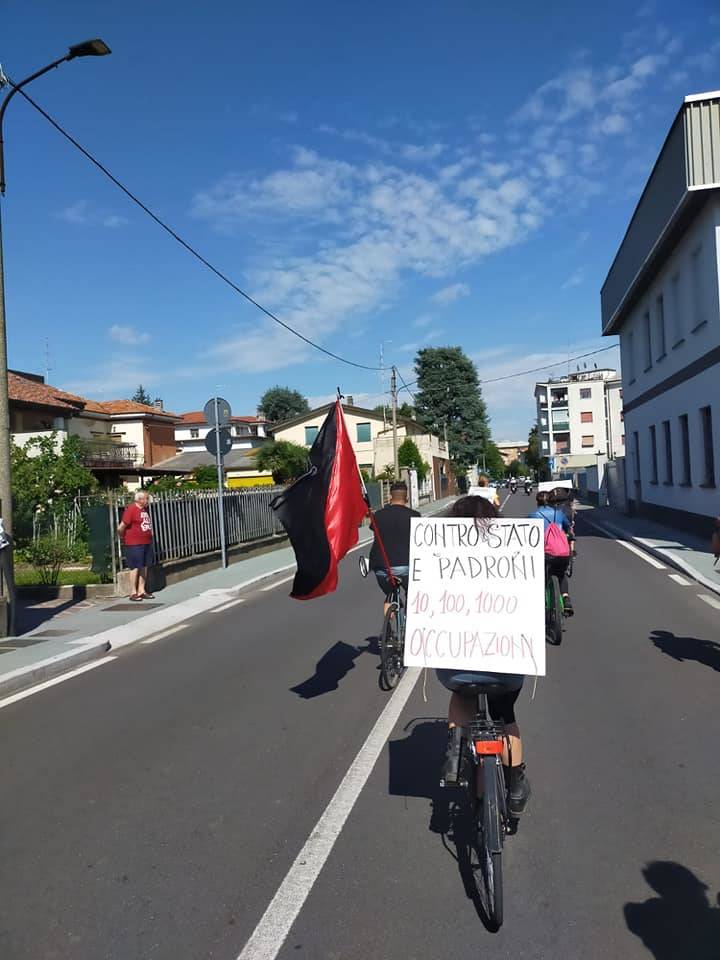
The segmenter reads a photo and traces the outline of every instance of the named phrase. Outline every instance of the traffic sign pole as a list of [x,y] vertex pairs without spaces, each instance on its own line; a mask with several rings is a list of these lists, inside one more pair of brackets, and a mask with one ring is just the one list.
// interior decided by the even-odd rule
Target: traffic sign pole
[[222,568],[228,567],[225,530],[224,503],[223,462],[223,457],[219,440],[220,434],[220,416],[219,399],[216,395],[213,399],[214,415],[214,422],[216,434],[218,441],[216,445],[216,462],[218,482],[218,511],[220,535]]

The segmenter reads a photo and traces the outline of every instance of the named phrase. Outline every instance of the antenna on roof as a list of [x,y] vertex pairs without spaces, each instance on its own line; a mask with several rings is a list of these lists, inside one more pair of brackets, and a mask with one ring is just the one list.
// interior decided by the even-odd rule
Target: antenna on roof
[[50,357],[49,338],[45,337],[45,384],[49,383],[49,379],[51,370],[50,361]]

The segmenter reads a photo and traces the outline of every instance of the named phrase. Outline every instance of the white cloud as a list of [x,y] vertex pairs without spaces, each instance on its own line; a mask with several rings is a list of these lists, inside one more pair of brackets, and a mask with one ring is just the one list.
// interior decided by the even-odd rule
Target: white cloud
[[432,314],[423,314],[417,318],[414,322],[414,326],[418,328],[424,328],[428,326],[433,322],[434,318]]
[[417,162],[424,162],[434,160],[446,150],[445,144],[437,143],[425,145],[406,144],[402,147],[401,152],[404,158],[410,161]]
[[569,289],[581,285],[584,281],[585,273],[584,268],[580,267],[573,272],[561,285],[561,290]]
[[125,345],[133,345],[145,343],[151,339],[150,334],[144,331],[139,331],[131,325],[114,324],[109,328],[108,335],[115,342]]
[[443,306],[447,305],[470,294],[470,287],[465,283],[456,283],[445,287],[436,292],[431,298],[432,301]]
[[610,135],[617,134],[624,132],[629,129],[629,123],[627,118],[621,114],[617,113],[612,113],[599,122],[598,128],[601,133]]
[[101,210],[92,208],[87,200],[79,200],[60,211],[56,214],[57,218],[71,224],[78,225],[99,225],[111,229],[126,225],[129,222],[127,218]]

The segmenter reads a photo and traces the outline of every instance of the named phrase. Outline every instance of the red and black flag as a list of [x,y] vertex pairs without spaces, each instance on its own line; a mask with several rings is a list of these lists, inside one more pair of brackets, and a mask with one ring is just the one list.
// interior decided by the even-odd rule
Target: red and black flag
[[272,506],[288,535],[295,553],[297,565],[291,596],[296,599],[311,599],[335,591],[338,580],[337,566],[349,549],[358,542],[358,526],[369,511],[363,495],[355,454],[347,432],[341,404],[339,399],[330,411],[309,452],[310,470],[272,501]]

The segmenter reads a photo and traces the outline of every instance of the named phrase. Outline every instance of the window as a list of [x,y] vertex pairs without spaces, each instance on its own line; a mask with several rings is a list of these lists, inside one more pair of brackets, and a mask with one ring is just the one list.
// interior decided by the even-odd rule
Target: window
[[650,482],[653,484],[658,484],[658,472],[657,449],[656,427],[653,425],[649,427],[650,434],[651,456],[651,478]]
[[632,331],[628,333],[626,344],[627,363],[629,380],[630,384],[635,382],[635,368],[634,345],[634,335]]
[[647,372],[652,366],[652,354],[651,325],[650,314],[648,310],[644,315],[643,321],[645,342],[645,362],[644,371]]
[[686,486],[690,486],[692,482],[691,477],[690,443],[689,438],[689,424],[687,414],[679,416],[679,420],[681,433],[681,441],[683,462],[683,477],[681,485]]
[[593,415],[592,411],[581,412],[581,423],[589,423],[593,422]]
[[624,411],[620,411],[620,421],[623,422],[624,422]]
[[705,321],[703,305],[703,296],[702,249],[699,245],[693,252],[691,256],[691,292],[693,332],[703,325]]
[[680,276],[678,272],[672,279],[671,284],[671,305],[674,341],[673,346],[676,346],[683,341],[683,325],[681,311],[680,284]]
[[670,421],[666,420],[663,425],[665,448],[665,476],[664,485],[673,485],[673,468],[672,447],[671,428]]
[[314,442],[319,430],[318,426],[307,426],[304,428],[305,434],[305,446],[311,446]]
[[371,440],[371,424],[367,421],[366,423],[357,423],[357,443],[370,442]]
[[714,455],[713,436],[712,413],[710,405],[700,409],[701,422],[703,439],[704,463],[704,477],[703,486],[710,487],[715,487],[715,474]]
[[191,428],[190,431],[190,437],[194,439],[199,438],[199,429],[197,428]]
[[657,356],[657,360],[663,359],[666,355],[666,337],[665,330],[664,299],[662,293],[657,297],[656,304],[656,331],[657,347],[658,351]]
[[625,444],[625,434],[623,434],[621,438],[621,444],[624,448]]
[[594,446],[594,435],[582,435],[582,447],[585,448]]
[[580,399],[590,399],[592,394],[591,388],[580,388]]

